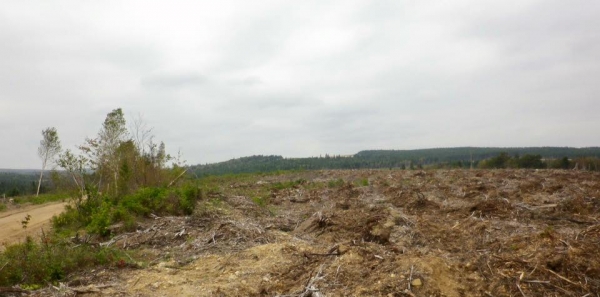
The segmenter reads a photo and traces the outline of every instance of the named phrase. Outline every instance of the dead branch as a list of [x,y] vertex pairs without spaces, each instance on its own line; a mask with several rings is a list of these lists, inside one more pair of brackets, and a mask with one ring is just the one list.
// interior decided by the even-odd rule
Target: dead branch
[[531,283],[549,284],[550,284],[550,281],[533,280],[532,280],[522,280],[522,282]]
[[339,250],[339,245],[335,244],[332,248],[331,247],[327,253],[303,253],[305,257],[314,256],[337,256],[341,255],[340,251]]
[[188,169],[185,169],[184,171],[180,173],[177,177],[170,182],[167,187],[169,188],[170,187],[178,180],[186,173]]
[[517,283],[515,283],[519,291],[523,297],[527,297],[526,296],[523,291],[521,287],[520,286],[520,282],[523,277],[524,273],[521,273],[519,277],[517,277],[516,282]]
[[69,289],[79,294],[83,294],[94,293],[100,292],[100,290],[106,288],[114,286],[112,284],[109,284],[105,285],[90,285],[83,287],[77,287],[71,288]]
[[551,273],[563,280],[571,284],[576,286],[581,287],[581,285],[573,282],[573,281],[570,280],[553,271],[549,269],[544,269]]
[[410,292],[411,288],[411,285],[413,274],[414,265],[411,265],[410,273],[408,283],[408,289]]
[[324,279],[324,276],[322,274],[323,265],[322,264],[319,268],[319,269],[315,275],[310,277],[309,278],[305,286],[304,287],[304,291],[298,294],[288,295],[278,295],[275,297],[325,297],[315,285],[316,282]]

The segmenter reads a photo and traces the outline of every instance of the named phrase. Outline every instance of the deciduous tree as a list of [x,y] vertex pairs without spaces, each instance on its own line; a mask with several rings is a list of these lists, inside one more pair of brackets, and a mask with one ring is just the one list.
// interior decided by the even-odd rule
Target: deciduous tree
[[38,155],[42,161],[42,166],[38,183],[36,194],[37,197],[39,194],[44,171],[49,164],[55,162],[54,159],[61,151],[61,145],[56,128],[52,127],[48,127],[42,131],[42,139],[38,148]]
[[107,181],[106,186],[107,193],[111,191],[116,195],[118,194],[118,188],[120,157],[119,148],[123,142],[128,141],[128,132],[124,115],[121,108],[109,112],[96,138],[86,140],[84,145],[79,148],[86,154],[89,161],[90,168],[94,171],[98,179],[98,188],[102,189],[104,178],[112,179],[112,183]]
[[70,150],[66,150],[63,154],[61,154],[58,160],[59,166],[63,168],[73,180],[76,187],[79,195],[75,199],[75,203],[78,208],[83,200],[86,194],[86,183],[85,181],[86,167],[88,164],[88,160],[84,156],[78,155],[73,154]]

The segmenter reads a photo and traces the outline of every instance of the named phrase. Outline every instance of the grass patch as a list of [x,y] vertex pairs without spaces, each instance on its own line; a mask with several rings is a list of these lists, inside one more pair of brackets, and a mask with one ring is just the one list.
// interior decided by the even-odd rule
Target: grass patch
[[267,198],[260,196],[254,196],[253,198],[252,196],[252,201],[257,205],[262,208],[266,208],[266,207],[268,204],[268,198]]
[[205,200],[199,203],[196,208],[193,214],[194,217],[211,217],[216,215],[225,214],[229,211],[226,209],[227,204],[223,203],[222,199],[216,198],[212,198],[214,199]]
[[293,188],[297,188],[302,185],[304,185],[308,183],[305,179],[296,179],[298,180],[289,181],[279,182],[272,184],[271,188],[276,190],[280,190]]
[[23,196],[14,198],[14,203],[19,204],[29,203],[36,204],[42,204],[50,202],[63,201],[64,201],[70,198],[70,195],[66,193],[48,193],[44,194],[40,194],[39,196]]
[[358,180],[355,182],[356,186],[368,186],[369,184],[369,182],[367,178],[363,178],[363,179]]
[[42,194],[37,197],[34,196],[30,197],[29,201],[33,204],[42,204],[50,202],[63,201],[67,201],[70,197],[70,195],[65,193],[54,193],[50,194]]
[[343,186],[345,183],[345,181],[344,180],[340,178],[341,179],[331,180],[328,183],[328,187],[331,188],[335,188]]

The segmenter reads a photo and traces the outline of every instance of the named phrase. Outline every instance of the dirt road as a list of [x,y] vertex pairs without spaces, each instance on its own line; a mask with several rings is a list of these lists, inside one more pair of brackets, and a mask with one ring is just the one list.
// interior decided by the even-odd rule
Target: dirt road
[[[64,203],[51,203],[40,205],[32,205],[26,206],[0,213],[0,249],[3,249],[5,244],[12,243],[19,241],[26,237],[27,235],[36,236],[39,234],[42,229],[50,229],[50,220],[53,216],[62,212],[67,203],[63,202]],[[27,215],[31,216],[26,229],[24,229],[21,222],[24,220]]]

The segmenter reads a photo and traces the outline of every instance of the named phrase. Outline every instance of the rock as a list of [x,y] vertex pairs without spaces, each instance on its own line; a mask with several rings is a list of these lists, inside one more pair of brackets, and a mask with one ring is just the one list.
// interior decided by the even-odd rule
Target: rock
[[411,283],[412,286],[417,287],[422,286],[422,282],[420,278],[415,278],[417,279],[413,279]]

